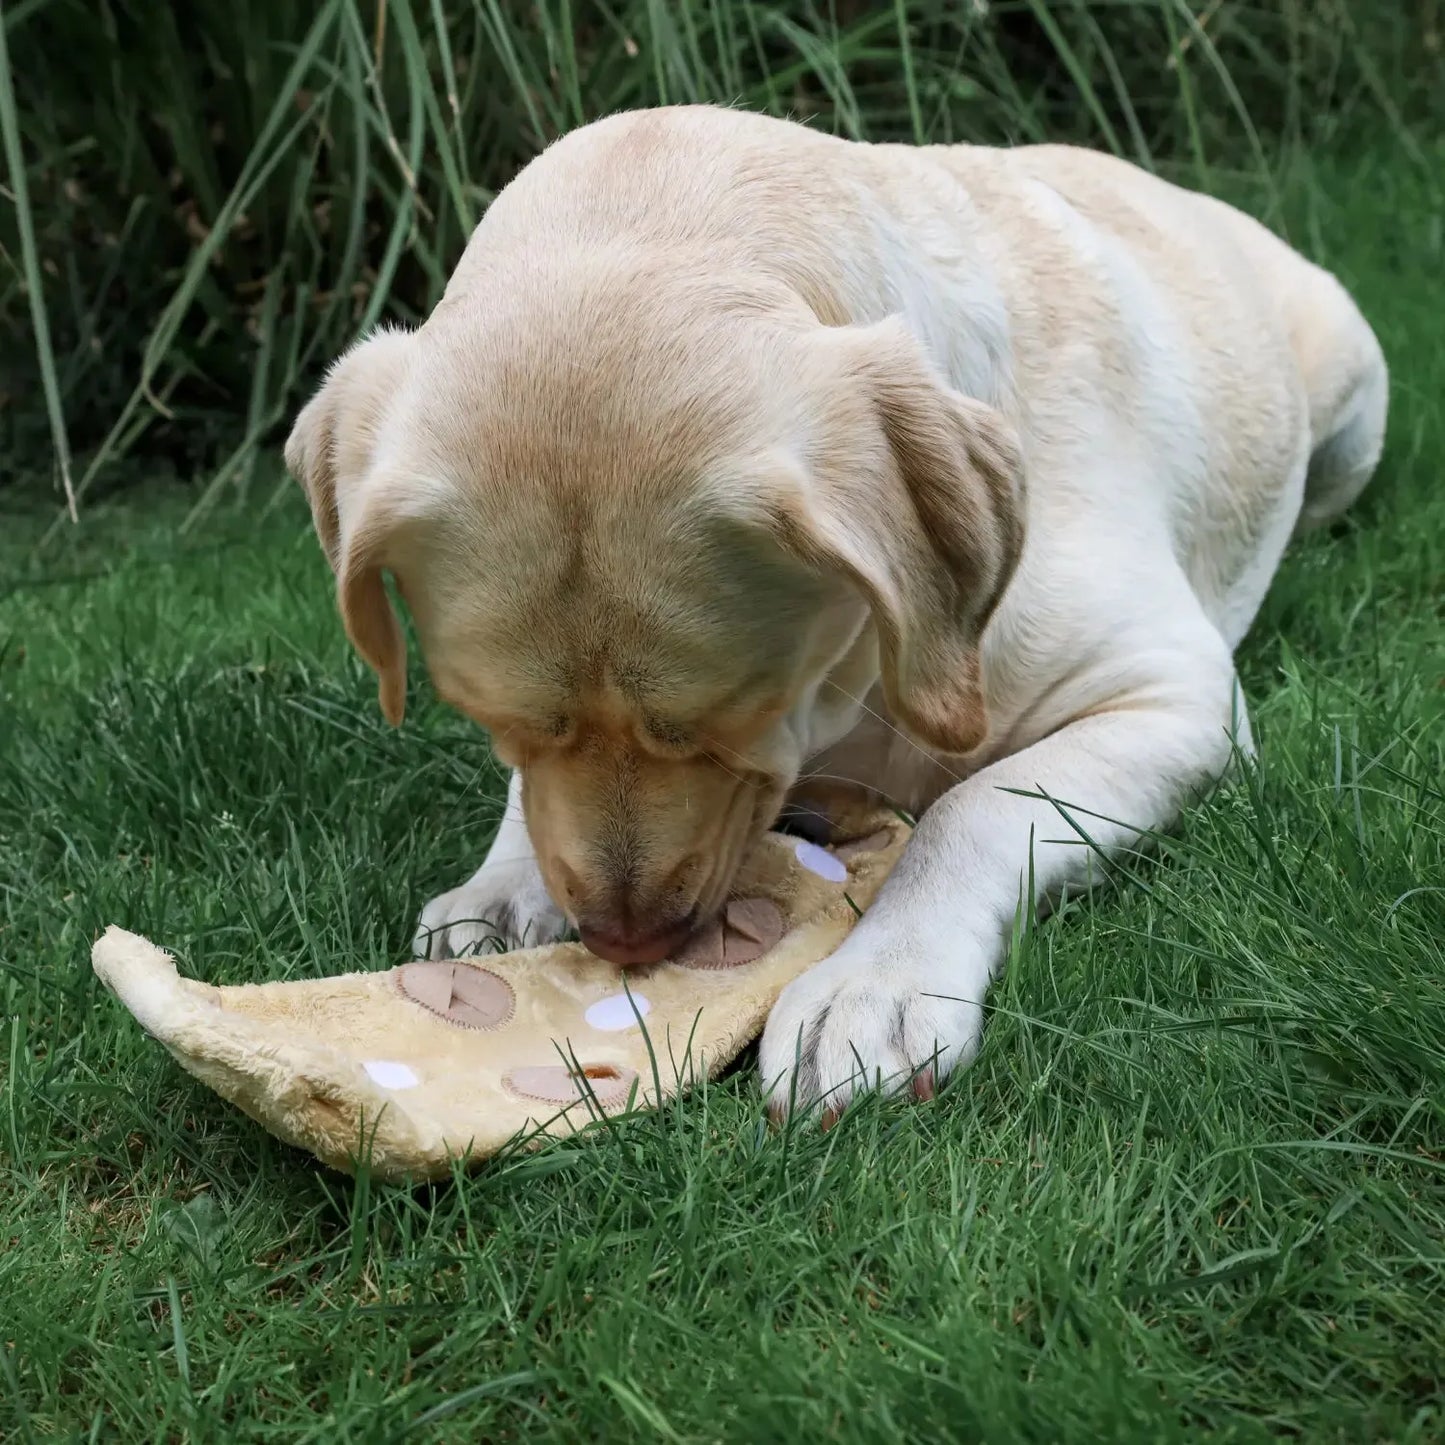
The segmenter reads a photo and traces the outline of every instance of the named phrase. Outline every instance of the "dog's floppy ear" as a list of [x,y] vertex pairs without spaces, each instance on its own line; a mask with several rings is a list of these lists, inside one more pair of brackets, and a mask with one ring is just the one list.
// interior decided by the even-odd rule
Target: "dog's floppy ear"
[[1018,437],[1000,413],[947,387],[902,323],[894,319],[871,327],[824,328],[814,340],[830,354],[835,404],[830,423],[813,444],[807,485],[773,513],[789,549],[816,568],[843,573],[868,600],[878,634],[884,697],[897,720],[922,741],[946,753],[966,753],[985,740],[987,722],[980,668],[980,636],[1010,580],[1022,551],[1024,524],[1023,481]]
[[413,339],[408,332],[382,331],[355,346],[335,364],[321,388],[299,414],[285,447],[285,464],[307,494],[317,535],[336,576],[338,607],[352,645],[378,676],[381,709],[389,722],[398,725],[404,716],[406,671],[405,638],[387,595],[383,575],[390,526],[384,501],[369,484],[378,430],[388,401],[395,394]]

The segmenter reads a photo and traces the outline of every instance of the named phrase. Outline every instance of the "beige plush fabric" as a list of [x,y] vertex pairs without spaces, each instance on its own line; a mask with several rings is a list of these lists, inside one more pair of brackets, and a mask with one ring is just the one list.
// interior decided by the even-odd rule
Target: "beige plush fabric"
[[[881,815],[859,830],[860,842],[827,851],[770,833],[743,869],[733,911],[738,944],[694,950],[693,964],[674,961],[623,972],[570,943],[507,954],[302,981],[226,987],[183,978],[169,955],[145,939],[112,926],[93,946],[92,966],[143,1026],[191,1073],[281,1138],[343,1171],[368,1156],[375,1175],[392,1180],[442,1177],[455,1159],[482,1160],[508,1143],[570,1133],[602,1114],[655,1105],[727,1065],[760,1031],[771,1006],[786,983],[836,948],[897,860],[910,829],[893,815]],[[748,940],[775,926],[774,904],[785,931],[780,941],[751,962],[729,963],[749,953]],[[818,870],[847,873],[846,881],[824,877]]]

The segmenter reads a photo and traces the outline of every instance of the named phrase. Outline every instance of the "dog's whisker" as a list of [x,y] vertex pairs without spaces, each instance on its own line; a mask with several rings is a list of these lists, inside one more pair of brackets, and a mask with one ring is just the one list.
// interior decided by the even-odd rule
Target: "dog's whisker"
[[[834,820],[821,811],[796,804],[787,805],[795,815],[813,817],[831,828]],[[723,771],[740,782],[747,782],[743,777],[726,766],[724,762],[715,756],[714,760]],[[722,750],[730,753],[744,763],[748,760],[742,754],[719,743]]]
[[[714,757],[714,760],[722,770],[737,781],[746,785],[747,781],[742,775],[729,768],[721,760]],[[733,751],[735,756],[742,758],[742,754],[737,754],[734,750],[728,749],[726,751]]]
[[833,782],[856,788],[870,794],[876,794],[879,790],[873,785],[851,776],[818,770],[810,770],[799,775],[794,784],[796,786],[812,782]]
[[964,776],[957,773],[933,751],[919,744],[888,718],[874,709],[863,699],[851,693],[830,678],[824,681],[890,731],[921,756],[938,766],[956,782],[965,782]]

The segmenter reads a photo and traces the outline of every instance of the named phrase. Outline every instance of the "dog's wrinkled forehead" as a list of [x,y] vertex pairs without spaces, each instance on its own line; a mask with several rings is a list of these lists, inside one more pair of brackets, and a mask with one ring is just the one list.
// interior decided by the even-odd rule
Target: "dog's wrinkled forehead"
[[759,404],[769,393],[770,348],[761,345],[755,316],[740,310],[731,289],[708,278],[657,272],[644,261],[570,255],[490,278],[485,303],[463,294],[446,298],[417,334],[415,355],[420,383],[412,402],[416,422],[450,451],[465,450],[476,464],[500,473],[526,473],[534,484],[567,485],[574,462],[584,462],[614,486],[628,480],[625,468],[637,469],[633,482],[663,481],[688,455],[728,446],[751,425],[764,424]]
[[720,306],[700,325],[695,298],[665,287],[645,295],[620,294],[584,266],[557,276],[555,286],[529,288],[527,305],[499,301],[482,315],[443,309],[417,336],[415,379],[396,415],[396,472],[431,494],[415,564],[398,570],[436,681],[450,693],[498,697],[508,710],[555,708],[557,699],[603,688],[646,707],[660,699],[710,707],[741,680],[787,676],[830,588],[782,550],[754,515],[806,428],[800,389],[780,377],[782,345],[748,315]]
[[439,543],[440,565],[430,567],[414,609],[438,684],[509,711],[544,712],[581,697],[617,697],[642,712],[672,714],[749,704],[748,692],[768,689],[770,676],[787,673],[793,651],[816,609],[808,582],[733,530],[665,514],[665,508],[636,506],[581,520],[554,509],[551,495],[515,495],[486,507],[467,528],[453,528]]

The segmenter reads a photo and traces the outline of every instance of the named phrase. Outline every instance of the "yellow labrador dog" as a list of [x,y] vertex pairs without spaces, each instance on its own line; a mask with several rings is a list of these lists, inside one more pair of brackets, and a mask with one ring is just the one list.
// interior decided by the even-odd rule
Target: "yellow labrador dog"
[[1377,339],[1341,286],[1240,212],[1079,148],[871,147],[725,108],[687,107],[625,114],[581,129],[553,146],[504,190],[472,237],[440,305],[417,332],[382,331],[349,350],[296,422],[286,459],[308,493],[350,639],[379,676],[382,709],[397,722],[405,704],[405,644],[382,581],[394,574],[439,694],[486,728],[513,775],[507,817],[479,871],[421,911],[419,951],[464,953],[497,928],[511,941],[548,942],[574,923],[593,952],[622,966],[661,959],[724,903],[743,852],[789,803],[807,818],[810,780],[845,778],[922,815],[904,860],[845,945],[785,991],[765,1031],[760,1065],[775,1108],[841,1108],[859,1087],[909,1088],[922,1097],[978,1049],[982,1001],[1018,910],[1095,880],[1100,857],[1139,846],[1249,743],[1231,663],[1293,532],[1339,514],[1366,485],[1382,448],[1388,377]]

